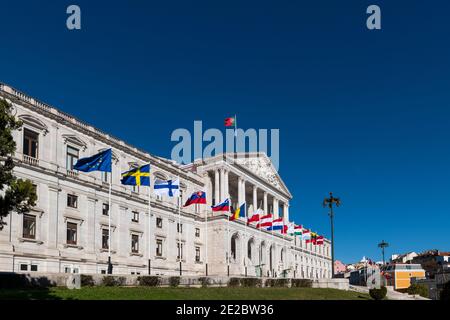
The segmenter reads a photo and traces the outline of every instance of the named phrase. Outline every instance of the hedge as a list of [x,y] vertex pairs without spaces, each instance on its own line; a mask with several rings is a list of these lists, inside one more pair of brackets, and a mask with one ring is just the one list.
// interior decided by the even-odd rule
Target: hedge
[[180,277],[178,276],[174,276],[169,278],[169,283],[171,287],[178,287],[180,283]]
[[371,297],[375,300],[381,300],[385,298],[387,293],[387,289],[385,286],[381,286],[380,289],[376,289],[376,288],[368,290]]
[[429,296],[428,287],[424,286],[426,285],[418,284],[413,284],[407,289],[407,293],[410,295],[419,295],[423,297],[428,298]]
[[125,284],[126,280],[126,278],[125,277],[109,276],[104,276],[102,280],[102,285],[107,286],[122,286]]
[[159,277],[157,276],[139,276],[137,279],[140,286],[148,286],[155,287],[159,285],[161,281]]
[[308,279],[292,279],[291,282],[291,286],[294,287],[302,287],[311,288],[312,286],[312,280]]

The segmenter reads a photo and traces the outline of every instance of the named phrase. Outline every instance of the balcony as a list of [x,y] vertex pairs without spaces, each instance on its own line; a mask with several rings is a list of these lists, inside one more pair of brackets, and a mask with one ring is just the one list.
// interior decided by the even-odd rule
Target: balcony
[[39,166],[39,159],[23,154],[23,159],[22,157],[23,162],[29,165],[35,166]]
[[73,178],[78,178],[79,173],[75,171],[67,169],[67,176]]

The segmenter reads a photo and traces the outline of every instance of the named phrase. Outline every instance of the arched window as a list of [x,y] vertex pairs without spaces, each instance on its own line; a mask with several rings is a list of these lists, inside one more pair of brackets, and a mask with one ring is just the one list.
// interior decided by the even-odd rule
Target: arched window
[[230,248],[231,252],[231,259],[235,261],[237,257],[237,249],[238,245],[237,244],[237,238],[238,238],[237,234],[234,234],[231,238]]

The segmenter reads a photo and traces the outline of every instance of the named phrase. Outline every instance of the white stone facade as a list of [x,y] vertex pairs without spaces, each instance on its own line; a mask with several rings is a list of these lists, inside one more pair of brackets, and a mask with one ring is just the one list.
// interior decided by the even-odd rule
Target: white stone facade
[[[109,214],[111,218],[111,237],[110,248],[114,274],[135,274],[174,275],[185,275],[208,275],[297,277],[302,278],[331,278],[330,242],[326,239],[324,246],[315,246],[293,237],[258,230],[242,221],[228,221],[226,214],[212,213],[209,206],[230,197],[234,206],[245,201],[249,212],[258,208],[289,221],[289,201],[292,197],[265,154],[222,155],[182,166],[140,150],[46,104],[32,98],[4,84],[0,84],[0,96],[13,104],[15,115],[23,121],[23,128],[13,134],[17,144],[15,176],[33,181],[38,195],[36,207],[27,215],[12,213],[4,220],[7,224],[0,233],[0,271],[27,272],[55,272],[106,273],[108,253],[104,235],[109,229]],[[120,184],[120,172],[150,162],[152,186],[155,178],[166,179],[180,177],[182,192],[181,199],[164,197],[160,198],[150,192],[150,211],[148,205],[149,187],[134,188]],[[71,153],[80,158],[95,154],[106,148],[113,148],[112,194],[111,209],[107,208],[109,189],[108,177],[99,172],[83,173],[70,170]],[[192,193],[200,190],[206,191],[208,205],[194,205],[179,209],[178,202],[183,204]],[[181,233],[182,255],[180,262],[178,246]],[[180,220],[182,232],[177,232]]]

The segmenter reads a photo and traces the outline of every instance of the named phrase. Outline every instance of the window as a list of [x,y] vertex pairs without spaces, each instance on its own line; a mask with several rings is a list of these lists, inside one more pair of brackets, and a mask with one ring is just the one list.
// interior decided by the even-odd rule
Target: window
[[252,244],[251,239],[248,243],[247,248],[247,253],[248,259],[252,260],[252,246],[253,242]]
[[77,224],[75,223],[68,222],[67,225],[67,244],[77,245]]
[[132,214],[132,222],[139,222],[139,212],[135,211],[133,211]]
[[36,196],[36,202],[38,200],[37,185],[36,184],[32,184],[32,189],[34,193]]
[[183,243],[177,242],[177,259],[183,259]]
[[162,257],[163,253],[163,241],[161,239],[157,239],[156,242],[156,256],[161,257]]
[[107,229],[102,229],[102,249],[108,249],[109,247],[109,230]]
[[20,264],[20,271],[28,271],[28,265],[26,264]]
[[103,203],[102,208],[102,214],[106,216],[110,215],[109,214],[109,204],[107,203]]
[[177,232],[179,233],[183,233],[183,224],[177,223]]
[[132,235],[131,238],[131,249],[132,253],[138,253],[139,251],[139,236],[137,235]]
[[101,274],[106,274],[106,270],[104,269],[102,269],[101,272]]
[[109,177],[110,172],[108,172],[102,171],[101,174],[101,178],[102,182],[107,183],[111,182],[110,181]]
[[156,219],[156,225],[158,228],[162,228],[163,226],[163,222],[162,218],[158,217]]
[[195,260],[196,262],[200,262],[200,247],[196,246],[195,249]]
[[30,271],[34,271],[37,272],[38,270],[38,266],[34,264],[32,264],[30,268]]
[[73,170],[73,168],[75,164],[79,158],[79,150],[70,146],[67,146],[66,163],[66,168],[69,170]]
[[36,237],[36,216],[27,214],[23,214],[23,238],[31,239],[35,239]]
[[23,154],[33,158],[38,158],[38,133],[37,133],[25,128],[24,131],[23,150]]
[[73,208],[77,208],[77,202],[78,198],[77,196],[72,194],[68,194],[67,197],[67,206]]
[[195,228],[195,237],[200,237],[200,228]]

